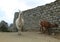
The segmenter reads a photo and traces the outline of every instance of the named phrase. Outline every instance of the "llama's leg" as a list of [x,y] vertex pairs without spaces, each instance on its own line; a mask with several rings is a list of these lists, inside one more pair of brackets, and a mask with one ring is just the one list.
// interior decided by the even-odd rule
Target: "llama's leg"
[[40,33],[42,33],[42,27],[39,28]]
[[22,25],[21,32],[25,31],[24,30],[23,26]]
[[16,27],[18,28],[18,35],[21,35],[21,28],[20,27]]
[[18,35],[21,35],[23,31],[23,26],[19,28],[18,31]]
[[21,31],[22,30],[18,29],[18,35],[21,35]]
[[41,32],[45,33],[46,32],[46,28],[45,27],[41,28],[44,30]]
[[41,34],[42,33],[44,33],[44,27],[40,27]]
[[43,27],[40,27],[40,32],[42,32],[43,31]]
[[51,28],[47,28],[47,32],[49,36],[51,33]]

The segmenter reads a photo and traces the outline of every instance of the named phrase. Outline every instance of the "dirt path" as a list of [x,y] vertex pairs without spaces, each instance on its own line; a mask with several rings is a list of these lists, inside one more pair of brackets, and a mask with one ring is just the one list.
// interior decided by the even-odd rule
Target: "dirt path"
[[7,34],[6,32],[4,33],[0,32],[0,42],[60,42],[60,39],[57,39],[47,35],[41,34],[40,34],[37,32],[23,32],[21,36],[18,36],[17,33],[13,33],[15,32],[11,33],[8,32]]

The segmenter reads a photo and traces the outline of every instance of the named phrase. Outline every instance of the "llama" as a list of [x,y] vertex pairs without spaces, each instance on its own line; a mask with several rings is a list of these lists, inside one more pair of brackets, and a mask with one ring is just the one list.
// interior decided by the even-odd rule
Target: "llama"
[[[41,27],[40,29],[42,33],[46,33],[46,31],[49,35],[52,31],[52,28],[57,27],[58,27],[58,24],[54,23],[53,24],[45,20],[44,20],[39,23]],[[53,34],[54,36],[54,33]]]
[[22,31],[21,33],[21,29],[23,29],[24,21],[21,14],[22,12],[19,11],[19,15],[15,22],[16,22],[16,26],[18,30],[18,35],[21,35]]

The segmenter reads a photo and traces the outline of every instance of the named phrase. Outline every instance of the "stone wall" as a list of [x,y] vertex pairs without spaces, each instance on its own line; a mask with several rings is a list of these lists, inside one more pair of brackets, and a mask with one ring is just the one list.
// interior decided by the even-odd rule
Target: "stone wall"
[[60,1],[58,0],[54,2],[52,2],[52,3],[41,6],[39,6],[35,8],[24,11],[23,11],[22,15],[25,21],[25,23],[24,28],[27,29],[32,29],[39,30],[39,20],[45,19],[46,20],[47,20],[52,23],[56,23],[60,25],[60,20],[59,22],[60,16]]
[[12,31],[17,31],[16,25],[15,22],[18,17],[19,13],[20,12],[15,12],[14,17],[13,24]]

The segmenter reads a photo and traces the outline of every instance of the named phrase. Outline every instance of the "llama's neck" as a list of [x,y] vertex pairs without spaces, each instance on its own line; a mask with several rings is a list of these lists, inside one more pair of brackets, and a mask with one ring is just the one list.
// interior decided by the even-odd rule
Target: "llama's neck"
[[22,17],[20,13],[19,15],[19,21],[23,20],[22,19]]
[[18,18],[20,22],[22,21],[22,17],[21,13],[23,12],[19,11],[19,17]]

